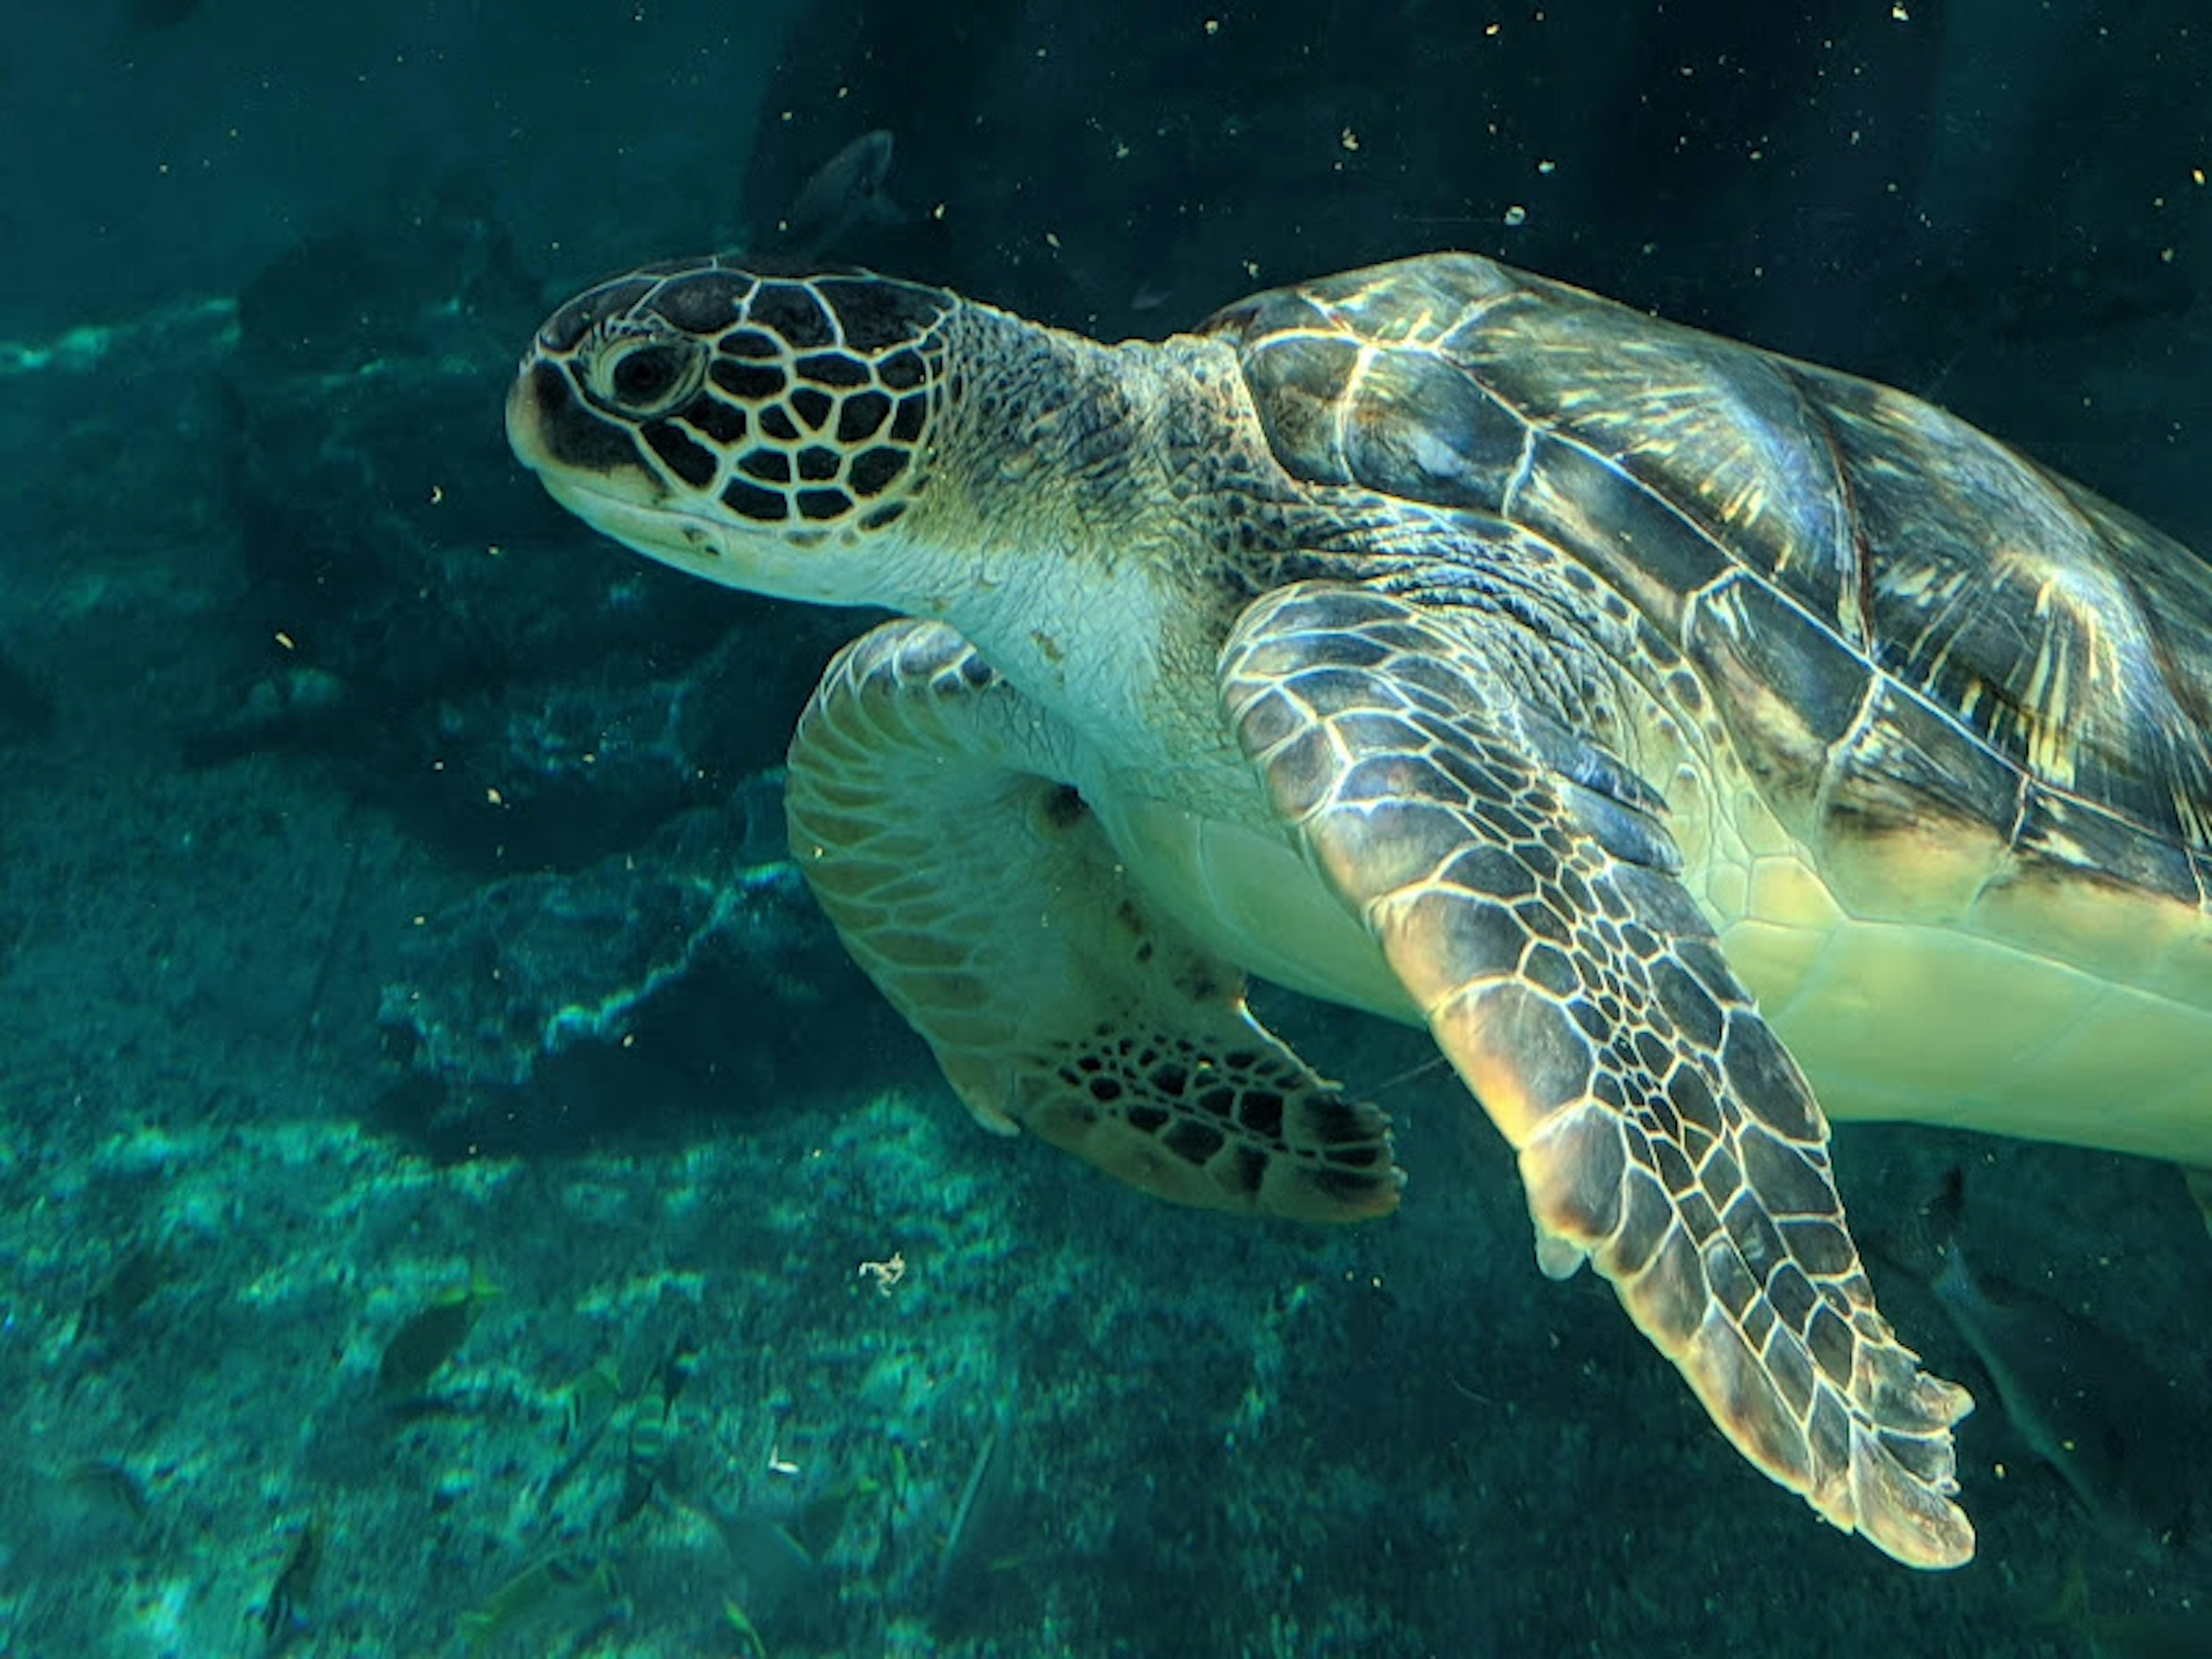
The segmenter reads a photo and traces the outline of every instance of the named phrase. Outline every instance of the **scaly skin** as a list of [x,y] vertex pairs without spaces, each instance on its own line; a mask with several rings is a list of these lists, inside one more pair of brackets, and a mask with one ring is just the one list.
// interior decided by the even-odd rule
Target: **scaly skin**
[[[1973,1533],[1951,1498],[1961,1391],[1922,1372],[1877,1311],[1829,1169],[1827,1121],[1784,1041],[1810,1043],[1844,1089],[1940,1088],[1880,1031],[1954,1013],[1799,992],[1840,962],[1876,984],[1940,960],[1960,996],[2117,988],[2155,1018],[2169,979],[2212,1017],[2203,880],[2203,744],[2172,722],[2144,741],[2091,694],[2103,672],[2139,708],[2200,698],[2212,608],[2161,544],[1909,399],[1661,324],[1479,260],[1442,255],[1254,297],[1195,336],[1108,347],[917,285],[866,276],[760,278],[715,261],[660,267],[592,289],[548,321],[509,397],[514,446],[562,503],[634,549],[712,580],[781,597],[902,612],[833,663],[793,741],[789,804],[794,853],[854,956],[927,1039],[979,1121],[1030,1131],[1162,1197],[1224,1208],[1348,1221],[1389,1210],[1400,1182],[1382,1118],[1313,1074],[1245,1011],[1244,971],[1425,1027],[1519,1157],[1547,1271],[1595,1264],[1747,1458],[1833,1521],[1916,1566],[1966,1560]],[[2014,564],[2049,600],[2048,670],[1983,659],[1967,681],[2075,699],[2085,746],[2060,742],[2057,703],[1987,718],[1892,678],[1872,629],[1911,601],[1913,574],[2012,569],[1968,543],[1983,513],[1999,543],[2015,523],[2089,525],[2081,544]],[[2102,945],[2090,978],[2058,963],[2081,897],[2127,867],[2155,947],[2139,972]],[[2097,654],[2137,622],[2095,575],[2109,568],[2167,594],[2181,665]],[[2212,1114],[2183,1103],[2135,1119],[2154,1145],[2212,1147]],[[1913,521],[1942,526],[1948,543],[1890,552],[1867,539]],[[1808,1007],[1779,1037],[1753,994]],[[2170,1055],[2196,1042],[2185,1012],[2158,1030]]]

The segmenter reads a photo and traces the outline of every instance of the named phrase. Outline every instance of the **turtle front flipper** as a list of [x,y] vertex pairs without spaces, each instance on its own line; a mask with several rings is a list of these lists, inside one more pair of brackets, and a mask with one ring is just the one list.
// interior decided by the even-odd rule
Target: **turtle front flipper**
[[1911,1565],[1952,1566],[1971,1557],[1974,1534],[1956,1504],[1952,1425],[1972,1405],[1964,1390],[1923,1372],[1877,1311],[1829,1169],[1826,1123],[1802,1075],[1722,958],[1702,915],[1667,868],[1671,850],[1631,774],[1518,695],[1511,652],[1486,655],[1484,629],[1520,624],[1472,610],[1419,609],[1376,590],[1306,582],[1270,592],[1244,613],[1224,648],[1219,672],[1229,722],[1322,878],[1364,922],[1444,1052],[1517,1153],[1545,1267],[1558,1277],[1593,1258],[1641,1328],[1682,1370],[1718,1425],[1751,1461],[1829,1519]]
[[1383,1114],[1322,1080],[1250,1017],[1238,970],[1204,951],[1131,883],[1097,822],[1065,777],[1073,742],[1048,715],[996,676],[958,634],[938,623],[890,623],[849,645],[831,664],[800,722],[791,751],[786,807],[794,856],[853,957],[933,1049],[950,1083],[981,1122],[1004,1133],[1023,1127],[1145,1191],[1192,1206],[1331,1222],[1391,1211],[1401,1184]]

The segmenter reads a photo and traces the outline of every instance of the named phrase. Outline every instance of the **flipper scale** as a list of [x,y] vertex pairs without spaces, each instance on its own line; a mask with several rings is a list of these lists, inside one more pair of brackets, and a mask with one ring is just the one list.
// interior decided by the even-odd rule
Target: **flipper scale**
[[[1826,1123],[1803,1078],[1711,944],[1704,918],[1675,883],[1654,801],[1622,782],[1617,763],[1536,709],[1484,653],[1479,627],[1376,593],[1302,584],[1266,595],[1243,616],[1224,653],[1220,675],[1228,719],[1321,874],[1365,923],[1459,1074],[1516,1150],[1547,1272],[1593,1260],[1647,1336],[1681,1370],[1717,1425],[1751,1461],[1832,1522],[1915,1565],[1954,1565],[1972,1556],[1973,1531],[1957,1505],[1951,1426],[1972,1405],[1962,1389],[1923,1373],[1876,1310],[1828,1165]],[[1395,672],[1395,653],[1418,653],[1429,666],[1419,678]]]

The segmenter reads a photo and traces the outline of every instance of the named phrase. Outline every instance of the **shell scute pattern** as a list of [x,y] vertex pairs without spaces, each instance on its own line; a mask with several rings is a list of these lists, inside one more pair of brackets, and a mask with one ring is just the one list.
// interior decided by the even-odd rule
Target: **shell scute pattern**
[[1908,394],[1656,320],[1563,285],[1475,260],[1438,258],[1379,284],[1364,272],[1258,297],[1223,312],[1211,327],[1235,338],[1271,447],[1297,477],[1492,516],[1571,555],[1634,604],[1717,699],[1736,750],[1800,831],[1821,844],[1942,835],[1958,842],[1962,905],[1987,884],[2096,880],[2202,905],[2212,884],[2212,573],[2162,534]]

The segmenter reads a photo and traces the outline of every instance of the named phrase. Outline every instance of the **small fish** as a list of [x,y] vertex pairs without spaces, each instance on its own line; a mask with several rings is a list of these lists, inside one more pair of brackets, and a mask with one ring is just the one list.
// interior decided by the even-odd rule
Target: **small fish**
[[886,194],[885,185],[894,157],[894,137],[887,129],[875,129],[861,135],[836,152],[807,179],[778,224],[780,251],[797,258],[811,258],[830,251],[855,233],[872,227],[891,227],[910,222],[911,216]]
[[870,1476],[861,1475],[836,1486],[805,1503],[790,1517],[784,1529],[810,1558],[818,1562],[825,1559],[836,1543],[850,1511],[858,1501],[873,1498],[884,1489]]
[[260,1624],[270,1650],[279,1650],[301,1626],[301,1606],[311,1591],[322,1559],[325,1528],[323,1514],[318,1509],[297,1535],[260,1613]]
[[635,1516],[653,1498],[668,1475],[678,1431],[676,1401],[694,1372],[699,1358],[696,1342],[687,1330],[676,1340],[628,1404],[623,1487],[614,1510],[612,1525],[619,1527]]
[[520,1644],[536,1654],[583,1651],[586,1636],[622,1615],[622,1590],[612,1566],[576,1553],[558,1553],[541,1558],[521,1570],[477,1607],[460,1614],[459,1625],[465,1651],[471,1656]]
[[[2115,1334],[2034,1291],[1972,1268],[1954,1238],[1929,1288],[1988,1373],[2008,1418],[2034,1453],[2058,1474],[2108,1538],[2148,1554],[2174,1542],[2188,1527],[2200,1419],[2179,1386],[2157,1373]],[[1959,1198],[1955,1174],[1939,1206],[1955,1210]]]
[[379,1363],[378,1394],[389,1405],[418,1400],[436,1374],[459,1350],[470,1332],[483,1306],[499,1294],[498,1290],[474,1271],[465,1288],[442,1297],[407,1320],[387,1342]]
[[562,1419],[559,1436],[560,1444],[586,1446],[592,1442],[628,1395],[613,1360],[601,1358],[562,1392]]
[[667,1468],[678,1429],[672,1397],[660,1386],[657,1377],[651,1380],[632,1404],[626,1437],[623,1488],[613,1513],[612,1524],[618,1528],[635,1517],[650,1501]]

